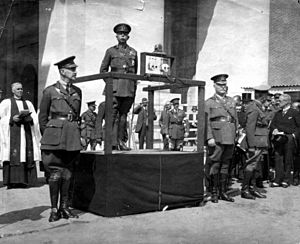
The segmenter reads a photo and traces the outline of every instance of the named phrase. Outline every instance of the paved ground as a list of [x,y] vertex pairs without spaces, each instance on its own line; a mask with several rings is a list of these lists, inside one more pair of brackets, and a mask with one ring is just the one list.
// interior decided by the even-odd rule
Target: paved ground
[[184,208],[166,211],[112,218],[106,218],[92,214],[78,211],[80,218],[76,220],[63,220],[53,223],[48,223],[49,205],[48,186],[44,184],[44,178],[39,178],[40,183],[38,187],[27,189],[7,189],[1,185],[0,192],[0,243],[43,243],[47,244],[58,243],[161,243],[218,243],[222,244],[231,243],[248,243],[259,244],[263,243],[294,244],[300,243],[300,187],[278,188],[268,188],[268,198],[253,201],[242,199],[237,195],[235,203],[229,203],[222,201],[216,204],[209,202],[204,207]]

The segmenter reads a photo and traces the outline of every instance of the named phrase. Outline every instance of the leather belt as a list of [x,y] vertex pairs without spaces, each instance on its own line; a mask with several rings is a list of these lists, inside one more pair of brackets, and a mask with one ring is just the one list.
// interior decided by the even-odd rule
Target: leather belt
[[230,117],[218,117],[214,118],[211,118],[210,121],[215,122],[224,122],[235,123],[234,119]]
[[171,122],[171,124],[183,125],[183,123],[181,122]]
[[75,121],[79,121],[77,120],[79,119],[72,114],[62,115],[52,114],[51,116],[51,120],[52,119],[64,120],[72,122]]

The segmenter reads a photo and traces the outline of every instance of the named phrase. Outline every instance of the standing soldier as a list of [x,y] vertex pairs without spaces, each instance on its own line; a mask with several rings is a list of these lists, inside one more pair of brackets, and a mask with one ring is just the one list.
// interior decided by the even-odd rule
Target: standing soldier
[[[100,68],[100,73],[108,72],[110,67],[110,72],[125,73],[129,73],[136,74],[138,65],[137,51],[128,45],[127,42],[129,38],[129,34],[132,28],[127,24],[122,23],[115,26],[113,30],[116,34],[116,37],[118,41],[118,44],[108,49],[106,52]],[[118,128],[118,132],[116,136],[113,136],[113,147],[118,148],[121,150],[131,150],[126,145],[124,140],[127,128],[127,115],[134,101],[135,96],[136,92],[137,84],[136,80],[124,79],[113,79],[113,127],[116,125]]]
[[81,133],[83,148],[85,151],[87,148],[89,144],[90,146],[92,151],[94,151],[96,147],[97,143],[96,138],[95,126],[97,115],[98,114],[94,112],[96,108],[95,100],[87,103],[88,107],[88,110],[84,112],[81,116],[81,129],[82,127]]
[[228,173],[231,160],[232,159],[238,122],[234,99],[226,95],[228,90],[227,83],[228,74],[218,74],[210,79],[214,81],[215,95],[205,101],[205,112],[207,116],[207,136],[206,141],[208,146],[209,156],[211,163],[210,173],[209,171],[212,189],[212,195],[211,202],[217,203],[219,198],[226,201],[234,202],[234,199],[226,194]]
[[173,151],[178,151],[182,150],[184,138],[188,137],[189,133],[189,124],[187,120],[185,119],[186,115],[184,111],[180,109],[179,108],[179,98],[175,98],[170,101],[173,105],[173,109],[170,110],[167,117],[168,133],[165,137],[170,140],[170,150]]
[[168,101],[164,103],[164,108],[162,112],[159,120],[159,125],[161,129],[160,132],[162,136],[163,140],[163,150],[169,150],[169,141],[166,137],[166,136],[168,133],[168,127],[167,120],[168,114],[171,108],[171,105],[169,101]]
[[[258,179],[261,179],[259,187],[263,186],[262,185],[262,154],[264,151],[267,152],[269,145],[269,131],[268,126],[270,122],[268,118],[266,109],[265,108],[269,106],[271,101],[268,98],[268,91],[269,87],[260,86],[255,88],[255,99],[249,103],[246,109],[246,127],[245,125],[247,147],[248,159],[245,166],[244,171],[244,176],[242,184],[241,197],[248,199],[262,198],[266,198],[266,195],[262,194],[262,190],[258,189]],[[251,183],[252,187],[250,188]]]
[[[76,69],[77,65],[74,63],[75,55],[54,64],[58,67],[60,75],[60,80],[45,89],[43,95],[40,106],[39,121],[42,137],[41,142],[42,158],[44,165],[50,172],[49,185],[51,205],[51,213],[49,218],[49,222],[57,221],[61,218],[77,218],[78,216],[72,213],[68,206],[70,198],[69,191],[72,173],[74,165],[79,159],[81,147],[79,121],[80,110],[81,108],[82,93],[80,89],[72,84],[71,82],[75,80],[77,74]],[[60,206],[57,210],[58,199],[60,194]]]

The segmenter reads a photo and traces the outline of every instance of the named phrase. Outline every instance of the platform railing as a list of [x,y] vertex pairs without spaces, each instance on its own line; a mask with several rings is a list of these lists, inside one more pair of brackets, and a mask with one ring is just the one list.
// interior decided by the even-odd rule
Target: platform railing
[[112,115],[113,101],[113,79],[122,79],[141,80],[153,82],[160,82],[165,84],[163,85],[153,85],[143,88],[143,91],[148,91],[148,102],[149,100],[148,111],[149,116],[148,119],[148,129],[146,139],[146,149],[153,149],[154,117],[153,119],[154,109],[154,92],[159,90],[177,88],[198,87],[198,109],[197,122],[198,120],[197,129],[197,152],[204,152],[204,147],[205,119],[204,106],[205,82],[201,81],[188,79],[164,76],[150,75],[138,75],[134,74],[122,73],[106,72],[108,73],[102,73],[91,75],[86,76],[78,77],[74,83],[86,82],[94,80],[102,79],[106,82],[105,95],[105,127],[104,150],[104,154],[112,154],[112,125],[113,119]]

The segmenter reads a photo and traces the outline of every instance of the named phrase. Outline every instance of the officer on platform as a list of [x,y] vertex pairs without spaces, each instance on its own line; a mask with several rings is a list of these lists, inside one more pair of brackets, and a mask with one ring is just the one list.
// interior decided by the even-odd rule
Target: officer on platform
[[87,103],[88,107],[88,110],[84,112],[81,116],[81,133],[83,148],[85,151],[87,148],[89,144],[90,146],[92,151],[94,151],[96,147],[97,144],[95,132],[95,126],[97,114],[95,111],[96,107],[95,101],[92,101]]
[[[120,23],[115,26],[113,30],[116,34],[116,37],[118,41],[118,44],[108,49],[102,62],[100,69],[100,73],[109,72],[110,67],[110,72],[125,73],[129,73],[136,74],[138,65],[137,51],[128,45],[127,43],[131,29],[129,25],[124,23]],[[117,135],[113,135],[113,149],[130,150],[126,145],[124,141],[126,130],[126,125],[127,115],[134,101],[136,92],[137,84],[136,80],[124,79],[113,79],[113,128],[117,123],[118,131]]]
[[170,141],[170,150],[173,151],[178,151],[182,150],[184,138],[188,137],[189,133],[189,125],[188,121],[185,120],[186,115],[184,111],[180,109],[179,108],[179,98],[175,98],[170,101],[173,105],[173,108],[169,111],[166,124],[168,125],[168,133],[166,136]]
[[211,163],[210,171],[209,173],[211,182],[210,184],[212,188],[212,195],[211,202],[217,203],[219,199],[232,202],[235,200],[226,194],[228,173],[231,160],[232,159],[238,122],[234,99],[226,95],[228,90],[227,83],[228,74],[219,74],[211,78],[214,82],[215,94],[205,102],[205,111],[207,118],[207,135],[206,142],[208,146],[209,155],[208,156]]
[[[49,222],[57,221],[61,218],[77,218],[78,216],[72,213],[68,205],[71,196],[69,194],[70,190],[71,178],[74,165],[79,159],[81,147],[79,121],[82,97],[82,91],[71,83],[75,80],[77,74],[76,70],[77,66],[74,62],[75,56],[72,56],[54,64],[58,67],[60,75],[60,80],[45,89],[43,95],[40,106],[39,120],[40,128],[42,134],[41,145],[43,166],[50,171],[49,185],[51,205],[51,212]],[[59,211],[57,207],[59,195],[60,195],[60,204]]]

